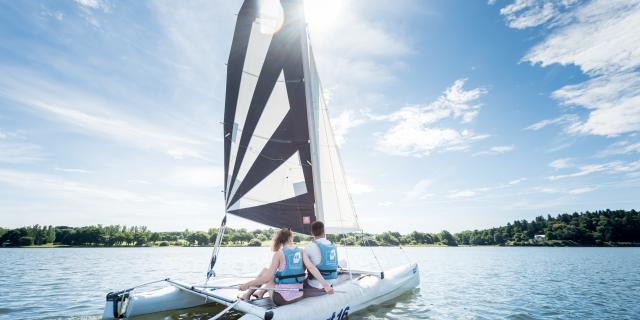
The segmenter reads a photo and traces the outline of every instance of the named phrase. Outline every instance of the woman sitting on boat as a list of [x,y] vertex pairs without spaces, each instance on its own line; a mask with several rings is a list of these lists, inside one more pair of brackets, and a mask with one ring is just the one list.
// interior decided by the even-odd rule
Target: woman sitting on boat
[[[257,278],[240,286],[240,291],[248,291],[238,298],[244,300],[249,300],[255,290],[247,290],[252,287],[259,287],[265,284],[265,288],[276,288],[271,297],[276,305],[284,305],[296,302],[303,298],[303,285],[305,278],[305,267],[323,287],[327,294],[333,294],[333,289],[330,284],[326,281],[304,251],[294,245],[292,232],[288,229],[281,229],[273,237],[272,249],[274,253],[271,264],[268,268],[263,269]],[[266,290],[260,290],[260,292],[256,292],[254,296],[260,298],[265,294]]]

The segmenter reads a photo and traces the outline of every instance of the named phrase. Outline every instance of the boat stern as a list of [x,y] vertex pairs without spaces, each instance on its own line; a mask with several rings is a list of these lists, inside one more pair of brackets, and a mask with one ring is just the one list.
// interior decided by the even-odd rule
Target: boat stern
[[126,311],[129,298],[129,291],[120,291],[118,292],[111,292],[107,294],[106,298],[105,307],[103,313],[102,319],[117,319],[121,318]]

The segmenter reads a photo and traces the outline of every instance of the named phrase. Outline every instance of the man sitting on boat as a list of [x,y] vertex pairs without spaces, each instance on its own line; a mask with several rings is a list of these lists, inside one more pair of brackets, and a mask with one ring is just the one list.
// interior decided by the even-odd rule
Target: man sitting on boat
[[271,264],[268,268],[263,269],[257,278],[244,284],[239,287],[239,291],[248,291],[238,298],[242,300],[249,300],[253,294],[258,298],[262,298],[267,290],[248,290],[253,287],[259,287],[265,284],[265,288],[275,288],[271,296],[275,304],[279,306],[293,303],[303,299],[303,284],[305,280],[305,267],[319,282],[321,286],[327,293],[332,294],[334,290],[329,283],[325,280],[320,272],[312,262],[304,251],[293,244],[293,233],[288,229],[281,229],[274,236],[272,244],[272,249],[274,253]]
[[[313,264],[320,272],[322,276],[322,280],[326,280],[329,284],[333,284],[337,277],[338,261],[338,256],[336,246],[326,238],[323,221],[316,221],[310,225],[314,240],[305,246],[305,252]],[[323,295],[327,292],[323,288],[324,286],[320,280],[311,273],[304,284],[304,296],[309,297]]]

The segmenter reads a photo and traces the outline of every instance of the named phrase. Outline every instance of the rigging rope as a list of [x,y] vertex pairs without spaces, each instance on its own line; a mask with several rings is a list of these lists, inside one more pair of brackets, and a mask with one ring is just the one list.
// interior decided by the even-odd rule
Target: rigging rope
[[217,259],[218,254],[220,249],[223,236],[226,230],[227,213],[226,213],[222,220],[221,225],[218,231],[215,242],[214,247],[207,274],[205,283],[207,283],[211,277],[215,277],[214,269]]

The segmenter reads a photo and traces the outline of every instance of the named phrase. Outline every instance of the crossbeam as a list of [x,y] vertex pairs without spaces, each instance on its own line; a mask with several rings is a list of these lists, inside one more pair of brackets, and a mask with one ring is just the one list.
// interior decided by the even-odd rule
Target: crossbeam
[[349,269],[339,268],[338,271],[340,273],[355,273],[359,274],[375,276],[381,279],[384,279],[384,272],[382,271],[371,271],[363,270]]
[[239,300],[232,300],[218,295],[214,293],[199,289],[197,287],[193,286],[180,282],[168,279],[166,282],[183,291],[187,293],[193,294],[213,301],[221,304],[236,310],[247,314],[251,314],[263,319],[265,318],[265,314],[269,311],[265,309],[258,306],[255,306],[247,302]]

